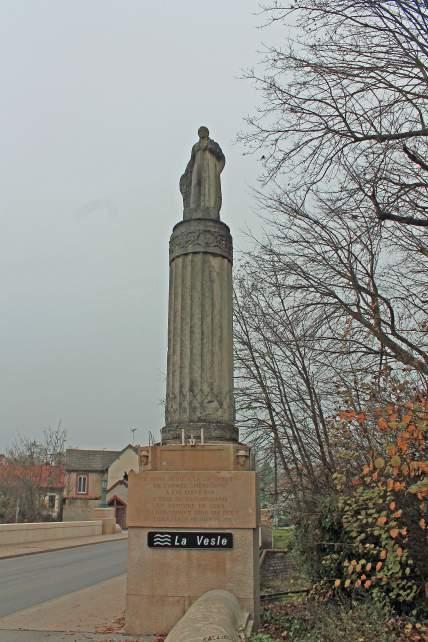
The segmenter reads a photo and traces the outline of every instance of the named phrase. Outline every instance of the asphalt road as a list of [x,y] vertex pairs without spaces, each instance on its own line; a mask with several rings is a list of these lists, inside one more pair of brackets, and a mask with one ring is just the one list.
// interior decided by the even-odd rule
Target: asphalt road
[[0,560],[0,617],[4,616],[46,601],[90,586],[125,573],[127,569],[127,539],[116,542],[109,542],[8,559]]

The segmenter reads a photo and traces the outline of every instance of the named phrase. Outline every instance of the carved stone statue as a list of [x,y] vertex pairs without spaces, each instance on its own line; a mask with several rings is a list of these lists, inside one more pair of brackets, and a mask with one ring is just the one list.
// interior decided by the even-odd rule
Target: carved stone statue
[[199,140],[192,148],[191,157],[185,171],[180,180],[180,191],[183,197],[183,219],[202,218],[219,219],[219,214],[222,202],[220,175],[225,165],[225,157],[218,143],[209,138],[209,129],[202,125],[198,130]]

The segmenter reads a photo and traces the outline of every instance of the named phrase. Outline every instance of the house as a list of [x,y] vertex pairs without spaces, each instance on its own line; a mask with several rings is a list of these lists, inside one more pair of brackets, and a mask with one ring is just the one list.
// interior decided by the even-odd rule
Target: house
[[117,458],[113,461],[108,470],[107,487],[107,505],[115,507],[116,521],[122,529],[127,527],[126,514],[128,499],[128,473],[132,470],[139,471],[139,448],[130,444],[121,451]]
[[92,519],[94,508],[107,505],[115,507],[116,521],[122,528],[126,528],[127,486],[127,476],[130,470],[139,470],[139,448],[130,444],[120,451],[103,450],[67,449],[65,460],[65,480],[63,517],[64,521],[87,520]]

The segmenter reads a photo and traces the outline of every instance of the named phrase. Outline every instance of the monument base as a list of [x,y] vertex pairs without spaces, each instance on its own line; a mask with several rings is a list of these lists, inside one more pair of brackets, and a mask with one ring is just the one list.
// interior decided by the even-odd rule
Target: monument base
[[195,600],[209,590],[222,589],[229,591],[237,597],[243,610],[248,611],[257,626],[259,615],[258,512],[257,507],[256,476],[248,447],[242,444],[217,444],[194,446],[158,445],[142,450],[143,471],[129,474],[129,492],[128,515],[129,540],[126,629],[129,634],[145,634],[168,633]]

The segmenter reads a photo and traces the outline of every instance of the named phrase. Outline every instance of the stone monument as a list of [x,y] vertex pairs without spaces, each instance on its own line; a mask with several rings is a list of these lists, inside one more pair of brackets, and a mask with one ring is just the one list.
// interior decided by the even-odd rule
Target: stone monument
[[199,140],[192,148],[190,160],[180,180],[180,191],[183,197],[183,220],[175,225],[170,239],[169,254],[170,267],[167,376],[165,424],[161,431],[161,443],[140,450],[140,472],[129,475],[129,496],[128,511],[129,545],[127,597],[127,631],[131,634],[167,633],[197,598],[211,589],[224,589],[232,592],[257,623],[259,594],[256,477],[253,458],[249,448],[240,442],[235,420],[233,384],[232,271],[233,252],[232,239],[228,226],[219,219],[222,201],[220,176],[225,166],[225,157],[219,145],[210,138],[206,126],[198,129]]

